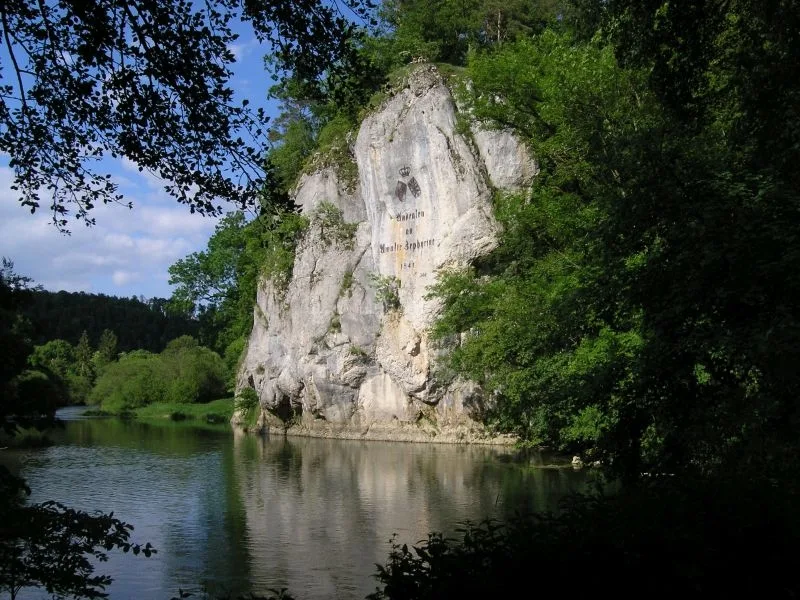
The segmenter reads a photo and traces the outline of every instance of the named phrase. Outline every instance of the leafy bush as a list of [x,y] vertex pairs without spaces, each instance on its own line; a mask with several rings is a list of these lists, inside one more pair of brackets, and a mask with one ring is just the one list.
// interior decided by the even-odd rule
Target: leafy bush
[[352,287],[354,280],[354,273],[352,269],[347,269],[344,274],[340,285],[339,294],[340,298],[347,294],[350,298],[352,295]]
[[348,190],[354,190],[358,177],[357,165],[349,147],[354,140],[354,130],[356,126],[351,119],[343,114],[339,114],[330,120],[321,128],[318,138],[318,152],[309,167],[314,168],[322,166],[332,166],[338,176],[340,181]]
[[117,413],[134,409],[158,402],[188,403],[207,402],[224,395],[227,372],[223,361],[216,353],[199,345],[192,337],[184,336],[172,341],[159,356],[148,353],[129,353],[118,362],[109,364],[98,380],[90,396],[90,403],[101,404],[104,410]]
[[369,600],[406,600],[518,598],[521,590],[530,588],[532,570],[545,574],[550,582],[569,581],[569,597],[641,598],[644,590],[663,598],[704,598],[741,597],[794,598],[800,590],[794,570],[799,554],[800,524],[796,511],[797,493],[796,484],[783,488],[761,476],[752,481],[737,476],[727,480],[706,481],[691,479],[668,478],[625,489],[610,497],[596,494],[568,498],[559,513],[516,517],[505,523],[490,520],[479,524],[466,523],[455,540],[434,532],[413,547],[393,542],[388,562],[378,568],[379,587]]
[[68,392],[69,404],[85,404],[89,398],[93,385],[93,381],[91,377],[69,373],[66,378],[66,384]]
[[247,345],[247,338],[241,335],[229,343],[224,352],[223,360],[228,371],[227,391],[231,392],[235,389],[237,375],[242,358]]
[[110,364],[98,379],[89,397],[90,404],[99,405],[106,411],[117,413],[165,400],[168,376],[158,355],[141,356],[130,353],[118,362]]
[[[141,545],[130,542],[131,525],[113,518],[113,514],[92,514],[72,509],[53,501],[30,505],[19,503],[13,495],[0,501],[0,514],[5,524],[0,543],[0,590],[8,592],[10,598],[15,598],[22,588],[46,589],[48,596],[63,598],[102,598],[107,596],[104,590],[112,581],[111,576],[94,574],[95,565],[108,560],[108,551],[116,548],[148,557],[157,552],[149,543]],[[8,489],[0,489],[6,496]]]
[[376,291],[376,298],[383,303],[384,310],[396,310],[400,308],[399,290],[401,281],[393,276],[386,276],[375,273],[369,275],[371,283]]
[[360,347],[355,345],[351,345],[348,350],[349,354],[353,356],[357,357],[361,359],[366,359],[370,356],[365,350]]
[[263,228],[259,243],[261,250],[253,254],[259,258],[258,262],[261,266],[261,271],[265,277],[273,281],[279,289],[285,289],[291,279],[297,244],[309,226],[309,219],[302,215],[287,211],[281,211],[269,218],[270,222],[263,220],[258,225]]
[[22,405],[26,406],[33,412],[43,415],[53,413],[56,408],[65,404],[67,400],[67,391],[59,378],[51,375],[42,370],[29,369],[22,372],[12,381],[13,392],[19,399]]
[[234,406],[236,411],[240,414],[242,421],[246,427],[251,428],[255,426],[260,415],[260,401],[258,395],[254,389],[248,387],[241,390],[234,400]]
[[75,359],[75,349],[70,343],[62,339],[56,339],[39,346],[35,346],[32,353],[28,358],[29,365],[35,368],[44,368],[49,370],[63,379],[66,378],[68,372],[74,367]]
[[164,399],[168,402],[195,402],[204,403],[219,397],[225,393],[225,384],[227,377],[227,371],[223,362],[219,355],[205,347],[199,346],[196,340],[188,336],[184,336],[169,343],[160,358],[170,379],[168,383]]
[[259,399],[258,395],[254,389],[248,387],[243,389],[236,395],[234,403],[235,410],[243,412],[246,412],[259,406]]
[[[330,202],[326,201],[320,203],[315,209],[311,216],[311,220],[319,225],[321,239],[328,244],[334,243],[343,247],[349,250],[353,250],[358,223],[348,223],[344,221],[342,210]],[[350,275],[352,280],[352,271]]]

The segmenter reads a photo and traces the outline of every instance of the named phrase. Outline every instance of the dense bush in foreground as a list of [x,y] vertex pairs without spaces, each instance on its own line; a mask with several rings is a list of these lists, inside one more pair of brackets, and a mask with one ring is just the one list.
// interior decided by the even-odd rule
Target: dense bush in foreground
[[764,477],[743,484],[741,479],[706,481],[665,478],[606,497],[595,495],[571,497],[559,515],[548,514],[517,518],[504,524],[491,521],[466,526],[459,541],[432,534],[416,547],[394,545],[386,565],[378,567],[379,589],[368,598],[374,600],[517,598],[522,590],[556,591],[568,597],[659,598],[707,598],[740,597],[795,598],[800,592],[800,583],[796,576],[800,522],[796,515],[797,489],[782,489]]

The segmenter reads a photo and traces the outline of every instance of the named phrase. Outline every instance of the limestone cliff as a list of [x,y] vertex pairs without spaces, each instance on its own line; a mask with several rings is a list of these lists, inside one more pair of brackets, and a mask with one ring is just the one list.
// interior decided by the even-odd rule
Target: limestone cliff
[[[476,128],[469,141],[457,132],[457,110],[450,92],[434,66],[420,66],[408,77],[407,84],[364,121],[350,149],[358,170],[358,182],[348,185],[338,179],[334,167],[323,167],[299,181],[294,200],[311,219],[311,226],[297,248],[292,277],[286,288],[265,279],[259,287],[254,327],[239,374],[238,386],[255,388],[263,410],[260,426],[284,428],[289,433],[336,437],[446,441],[493,441],[471,417],[480,407],[480,396],[469,382],[445,379],[434,373],[436,351],[426,333],[437,313],[437,302],[425,296],[440,269],[461,266],[490,251],[496,244],[496,225],[491,212],[491,189],[528,186],[537,167],[513,134]],[[323,217],[334,205],[345,222],[358,225],[345,232],[330,230],[336,225]]]

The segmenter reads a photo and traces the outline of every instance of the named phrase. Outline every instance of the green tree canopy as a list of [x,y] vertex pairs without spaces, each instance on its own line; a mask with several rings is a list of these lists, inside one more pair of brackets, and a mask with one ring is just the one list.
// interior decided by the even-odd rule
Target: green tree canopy
[[579,452],[596,452],[618,471],[635,477],[645,470],[718,469],[792,461],[800,422],[795,401],[800,384],[797,368],[800,320],[795,299],[799,291],[795,216],[799,208],[800,122],[795,111],[800,82],[793,65],[800,48],[800,10],[794,3],[712,2],[667,3],[618,1],[595,6],[605,34],[589,40],[549,30],[536,37],[470,56],[471,106],[475,117],[520,132],[531,146],[542,170],[529,195],[496,197],[496,215],[504,225],[500,247],[471,270],[445,276],[434,290],[446,307],[434,331],[443,341],[464,333],[451,355],[451,367],[483,383],[498,399],[492,422],[529,440]]
[[117,348],[118,340],[116,334],[112,331],[108,329],[104,329],[99,339],[97,349],[92,358],[92,361],[95,373],[98,374],[110,363],[117,359]]
[[121,356],[119,361],[110,363],[98,377],[89,397],[89,401],[110,412],[120,413],[158,402],[207,402],[221,397],[225,393],[228,374],[225,364],[217,353],[200,345],[191,336],[183,336],[170,342],[164,351],[158,355],[141,351],[132,352]]
[[385,7],[385,16],[393,29],[393,46],[395,51],[405,56],[406,62],[420,56],[430,61],[439,61],[459,65],[465,64],[468,51],[497,45],[540,32],[547,23],[554,21],[565,2],[557,0],[513,0],[502,2],[495,0],[406,0],[386,2]]
[[74,369],[75,363],[75,348],[65,340],[56,339],[48,342],[40,346],[36,346],[28,359],[29,364],[35,368],[44,368],[49,370],[63,379],[67,376],[68,372]]

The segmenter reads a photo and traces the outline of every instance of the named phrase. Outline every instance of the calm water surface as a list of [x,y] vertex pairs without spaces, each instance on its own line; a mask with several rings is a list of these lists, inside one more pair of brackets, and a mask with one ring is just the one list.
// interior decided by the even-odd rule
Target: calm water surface
[[3,453],[33,488],[32,501],[52,499],[82,510],[111,512],[135,526],[134,541],[151,542],[159,553],[149,558],[116,554],[98,569],[115,578],[109,590],[112,599],[171,598],[179,588],[197,590],[202,586],[219,593],[265,592],[269,588],[287,587],[298,600],[362,598],[375,589],[375,563],[385,563],[392,534],[402,543],[416,543],[433,530],[453,533],[460,522],[555,507],[563,494],[589,486],[592,473],[533,466],[530,456],[522,460],[510,450],[485,447],[265,437],[234,434],[226,427],[208,429],[182,424],[157,424],[81,418],[74,408],[61,413],[67,427],[55,435],[56,445],[46,449]]

